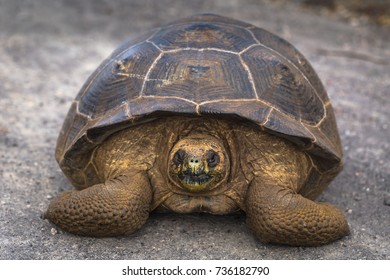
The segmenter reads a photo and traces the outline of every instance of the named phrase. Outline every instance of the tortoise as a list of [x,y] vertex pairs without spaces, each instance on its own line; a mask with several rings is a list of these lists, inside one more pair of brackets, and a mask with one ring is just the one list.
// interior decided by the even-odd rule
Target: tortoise
[[143,226],[151,211],[171,211],[179,213],[201,212],[221,215],[241,211],[245,212],[247,223],[257,239],[264,242],[297,246],[317,246],[337,240],[349,233],[349,228],[342,212],[333,205],[313,201],[342,169],[342,149],[333,109],[323,85],[307,59],[287,41],[265,30],[244,22],[212,14],[202,14],[179,20],[124,42],[101,64],[85,83],[71,106],[58,138],[55,155],[60,167],[76,189],[64,192],[52,200],[44,216],[64,230],[77,235],[104,237],[131,234]]

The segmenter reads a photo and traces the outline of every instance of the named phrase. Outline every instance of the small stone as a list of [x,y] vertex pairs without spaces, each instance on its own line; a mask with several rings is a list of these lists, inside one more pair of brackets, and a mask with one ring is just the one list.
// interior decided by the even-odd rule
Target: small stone
[[53,228],[51,228],[51,233],[53,236],[57,234],[58,234],[58,233],[57,229]]
[[384,205],[389,206],[390,206],[390,195],[388,192],[386,195],[385,193],[384,204]]
[[357,201],[363,200],[362,199],[362,198],[360,194],[358,193],[353,193],[352,195],[354,200]]
[[51,199],[54,197],[51,195],[47,195],[46,198],[50,200]]

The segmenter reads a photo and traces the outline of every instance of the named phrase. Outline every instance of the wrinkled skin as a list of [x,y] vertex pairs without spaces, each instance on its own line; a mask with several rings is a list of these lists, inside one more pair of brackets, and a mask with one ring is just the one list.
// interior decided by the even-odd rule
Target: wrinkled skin
[[[52,201],[45,216],[64,230],[80,235],[95,236],[114,236],[132,233],[143,226],[152,210],[172,211],[181,213],[204,212],[215,214],[226,214],[241,210],[246,212],[248,225],[258,239],[264,242],[302,246],[316,246],[328,243],[344,236],[349,232],[348,225],[341,211],[332,205],[311,201],[312,195],[300,192],[309,184],[309,178],[315,168],[312,160],[305,152],[286,140],[262,131],[258,127],[244,122],[202,118],[171,117],[125,129],[114,134],[95,150],[91,162],[95,167],[99,183],[91,186],[87,184],[80,189],[62,193]],[[309,186],[313,188],[324,189],[334,176],[325,174],[322,186]]]

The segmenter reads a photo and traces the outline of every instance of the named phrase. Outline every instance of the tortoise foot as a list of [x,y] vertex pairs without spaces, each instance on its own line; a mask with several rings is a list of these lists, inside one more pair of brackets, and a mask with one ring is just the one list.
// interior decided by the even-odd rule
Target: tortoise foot
[[334,206],[328,204],[315,202],[305,198],[298,194],[291,193],[289,190],[281,190],[277,188],[270,188],[266,191],[248,197],[247,206],[247,222],[257,238],[263,242],[296,246],[318,246],[326,244],[341,238],[349,234],[349,229],[348,224],[342,212]]
[[101,184],[96,185],[80,191],[71,191],[65,192],[56,197],[50,204],[47,211],[44,216],[52,222],[64,230],[79,235],[101,237],[115,236],[128,234],[132,233],[141,227],[146,221],[148,217],[151,200],[151,190],[147,178],[139,174],[130,179],[123,177]]

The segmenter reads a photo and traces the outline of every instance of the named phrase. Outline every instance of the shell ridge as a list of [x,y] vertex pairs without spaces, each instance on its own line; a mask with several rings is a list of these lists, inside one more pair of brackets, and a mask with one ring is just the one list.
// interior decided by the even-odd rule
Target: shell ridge
[[264,127],[269,120],[271,114],[274,109],[275,111],[275,108],[273,107],[269,107],[269,111],[266,116],[264,121],[259,125],[263,127]]
[[163,50],[156,44],[154,44],[156,43],[150,40],[152,37],[147,40],[145,41],[151,44],[161,52],[164,52],[164,50]]
[[235,55],[239,54],[239,52],[236,52],[222,49],[218,48],[211,48],[213,47],[207,48],[200,48],[190,47],[186,47],[184,48],[180,48],[169,50],[162,51],[165,53],[175,53],[183,51],[196,51],[200,52],[209,51],[214,51],[218,52],[234,54]]
[[217,99],[206,101],[200,102],[199,105],[203,105],[212,103],[223,102],[244,102],[248,101],[249,102],[253,102],[253,99],[247,98],[244,98],[240,99]]
[[323,117],[318,121],[318,123],[314,126],[313,127],[319,128],[323,121],[326,119],[328,110],[327,109],[328,106],[332,107],[331,106],[331,104],[329,100],[327,100],[323,105],[324,113]]
[[[241,53],[240,51],[239,57],[240,61],[244,68],[247,74],[248,78],[248,79],[251,84],[252,89],[255,95],[256,100],[259,100],[259,98],[255,83],[253,77],[253,76],[248,66],[242,58]],[[248,49],[247,47],[246,49]]]
[[325,171],[326,172],[321,171],[321,170],[318,166],[316,162],[314,161],[312,157],[308,156],[310,157],[308,157],[314,169],[321,175],[323,175],[323,174],[327,172]]
[[79,104],[80,104],[79,100],[75,100],[74,103],[76,103],[76,112],[77,114],[82,116],[88,119],[89,121],[92,120],[91,116],[81,112],[79,108]]
[[143,96],[143,94],[145,87],[147,81],[148,81],[150,74],[152,70],[156,65],[160,59],[161,59],[164,54],[164,52],[160,52],[160,54],[156,57],[151,65],[148,70],[143,81],[139,96]]
[[186,98],[174,96],[160,96],[152,95],[148,95],[146,96],[141,96],[138,98],[136,99],[142,99],[140,98],[147,99],[175,99],[180,100],[193,104],[197,106],[200,104],[192,100]]
[[200,116],[201,116],[200,109],[200,104],[196,104],[196,114]]
[[93,160],[94,158],[95,153],[97,149],[97,147],[93,147],[95,148],[92,151],[91,156],[88,162],[85,166],[83,170],[84,172],[88,169],[89,165],[93,165],[92,166],[94,169],[96,173],[97,174],[98,174],[98,170]]
[[252,48],[256,46],[259,46],[259,44],[257,43],[253,44],[252,44],[245,48],[237,54],[241,55],[240,56],[247,51]]

